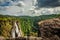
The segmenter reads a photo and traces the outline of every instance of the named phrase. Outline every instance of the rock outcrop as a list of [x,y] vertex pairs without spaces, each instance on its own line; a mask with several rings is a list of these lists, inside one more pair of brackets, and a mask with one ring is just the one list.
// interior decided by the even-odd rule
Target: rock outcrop
[[[41,33],[39,34],[43,39],[46,39],[46,40],[60,40],[59,38],[60,38],[60,18],[47,19],[47,20],[43,20],[43,21],[38,22],[38,25],[39,25],[39,32]],[[41,35],[40,35],[41,34]]]

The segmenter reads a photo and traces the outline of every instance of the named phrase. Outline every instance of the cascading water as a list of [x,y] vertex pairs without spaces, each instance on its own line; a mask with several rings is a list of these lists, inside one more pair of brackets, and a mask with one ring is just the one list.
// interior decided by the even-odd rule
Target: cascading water
[[[14,22],[14,24],[12,28],[12,38],[19,37],[23,36],[22,35],[21,30],[20,28],[20,31],[16,22]],[[17,36],[16,37],[16,35],[17,35]]]

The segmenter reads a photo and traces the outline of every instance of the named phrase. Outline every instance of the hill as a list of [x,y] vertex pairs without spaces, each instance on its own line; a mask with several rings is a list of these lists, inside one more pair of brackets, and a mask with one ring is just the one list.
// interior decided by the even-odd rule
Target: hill
[[[9,16],[9,15],[0,15],[0,20],[1,21],[0,24],[1,26],[0,26],[0,35],[5,37],[10,37],[11,35],[10,35],[11,27],[13,26],[11,24],[13,23],[11,22],[12,20],[17,20],[20,24],[19,25],[21,25],[21,29],[22,29],[23,33],[24,36],[29,36],[30,35],[30,36],[38,36],[38,24],[37,24],[40,21],[48,19],[57,18],[57,17],[60,17],[60,14],[52,14],[52,15],[41,15],[41,16],[34,16],[34,17],[31,17],[31,16]],[[4,21],[6,21],[5,23]],[[5,25],[5,24],[7,24]],[[7,29],[7,31],[6,30]],[[9,32],[7,33],[7,32]],[[7,35],[6,35],[7,34]]]

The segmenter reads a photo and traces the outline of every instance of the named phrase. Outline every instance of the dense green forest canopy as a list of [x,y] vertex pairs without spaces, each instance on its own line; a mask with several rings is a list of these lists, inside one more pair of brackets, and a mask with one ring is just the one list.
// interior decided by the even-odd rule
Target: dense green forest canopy
[[[4,15],[0,15],[0,36],[9,37],[12,35],[10,34],[12,25],[10,24],[12,24],[12,20],[17,20],[20,24],[18,25],[21,25],[22,33],[23,31],[24,36],[30,36],[28,35],[33,36],[38,36],[38,29],[39,25],[38,27],[38,22],[44,20],[54,18],[60,17],[60,14],[54,14],[50,15],[45,15],[30,17],[32,16],[14,16]],[[4,21],[5,21],[5,22],[4,23]]]

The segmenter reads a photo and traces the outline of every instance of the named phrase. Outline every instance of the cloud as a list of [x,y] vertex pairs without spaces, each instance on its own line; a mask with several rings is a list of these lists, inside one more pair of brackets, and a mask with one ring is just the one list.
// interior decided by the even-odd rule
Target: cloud
[[[60,12],[60,7],[57,7],[53,8],[55,7],[51,8],[53,7],[49,8],[45,7],[45,4],[46,4],[45,1],[41,0],[39,1],[38,2],[39,3],[41,1],[45,3],[43,3],[42,3],[38,4],[39,8],[39,9],[38,11],[36,8],[36,7],[37,6],[33,5],[33,2],[32,0],[27,0],[29,1],[25,0],[0,0],[0,14],[7,15],[20,16],[38,16],[43,15],[56,14]],[[36,3],[37,3],[36,0],[33,0],[35,1],[34,3],[35,5]],[[49,2],[49,5],[46,5],[47,6],[51,6]],[[43,7],[43,8],[42,8],[40,8],[41,6],[42,7],[42,4],[43,4]],[[54,5],[52,4],[51,2],[52,6]],[[50,1],[52,0],[48,0]],[[56,0],[54,0],[54,1],[55,1]]]
[[11,6],[19,4],[22,4],[18,2],[22,1],[20,0],[0,0],[0,6]]
[[[27,1],[23,0],[23,1],[18,0],[20,1],[14,1],[8,0],[10,1],[7,0],[3,1],[5,0],[1,1],[0,8],[0,14],[7,15],[12,15],[17,16],[21,15],[19,16],[24,15],[32,15],[28,13],[28,11],[31,7],[32,5],[30,0],[29,1],[25,0]],[[9,2],[8,6],[6,3],[6,5],[2,4],[7,2]],[[26,4],[26,5],[25,6],[25,4]],[[2,7],[2,5],[3,5],[3,6]]]
[[60,6],[60,0],[37,0],[38,4],[37,3],[38,7],[55,7]]
[[21,7],[15,6],[8,6],[4,7],[0,7],[0,14],[11,15],[16,15],[14,16],[18,15],[20,15],[18,14],[22,12],[23,11],[19,8]]

